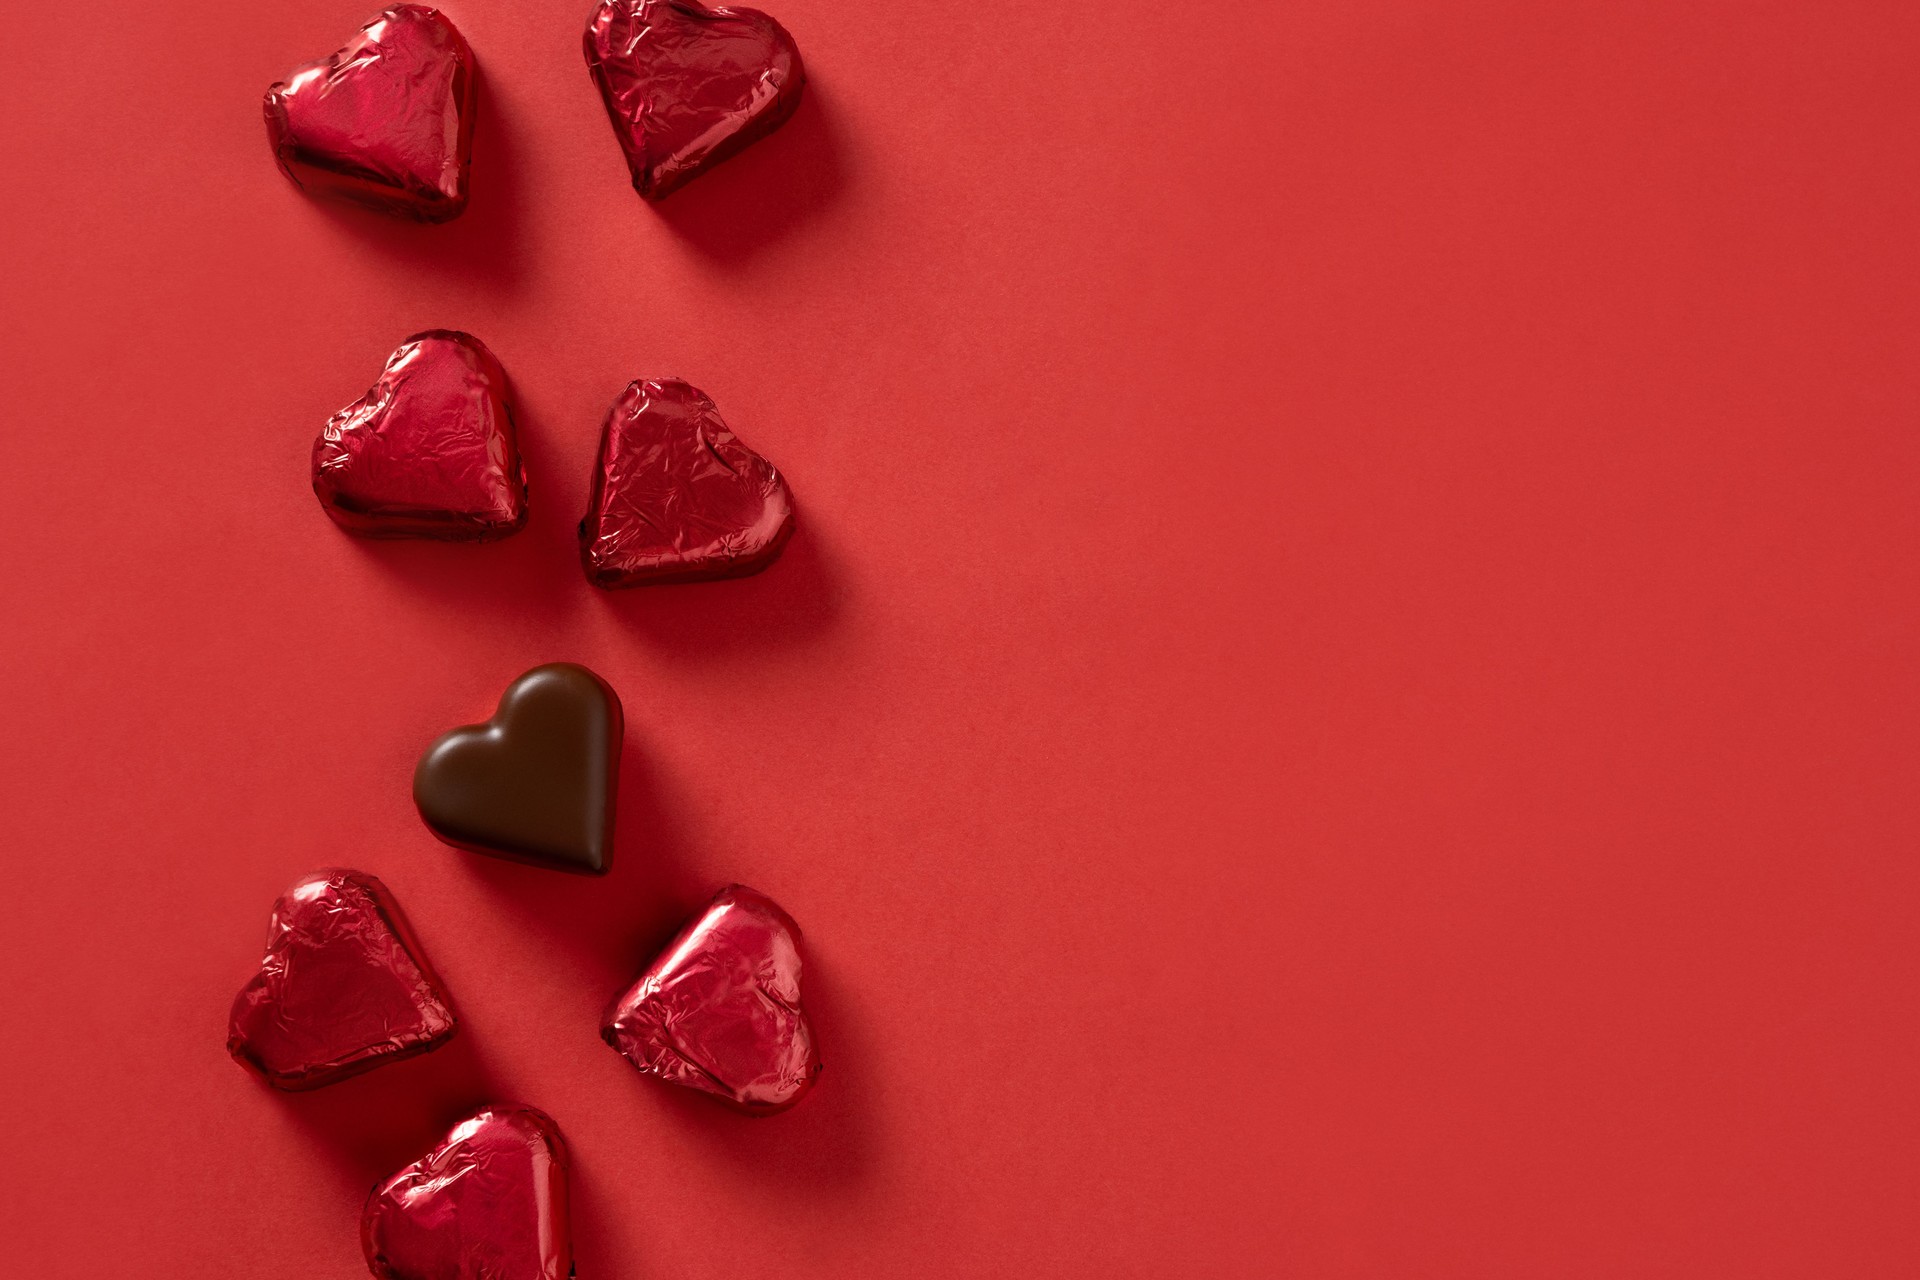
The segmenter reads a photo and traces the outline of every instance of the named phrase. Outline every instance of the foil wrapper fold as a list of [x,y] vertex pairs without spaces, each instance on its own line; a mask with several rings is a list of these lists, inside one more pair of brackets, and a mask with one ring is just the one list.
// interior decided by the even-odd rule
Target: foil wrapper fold
[[528,512],[528,490],[504,368],[479,339],[458,331],[434,330],[412,335],[390,356],[376,383],[362,398],[333,415],[314,442],[311,483],[324,511],[344,530],[366,537],[486,541],[510,535],[524,526]]
[[601,1036],[644,1074],[712,1095],[748,1115],[770,1115],[794,1106],[811,1086],[822,1068],[811,1027],[801,1003],[800,927],[776,903],[752,889],[736,885],[721,891],[698,917],[686,926],[606,1013]]
[[545,1114],[529,1108],[488,1106],[456,1125],[436,1148],[374,1188],[363,1211],[361,1236],[368,1267],[379,1280],[567,1280],[573,1268],[568,1209],[569,1159],[558,1127]]
[[800,100],[805,78],[799,51],[790,35],[770,15],[746,8],[707,8],[690,0],[602,0],[591,16],[584,38],[585,57],[631,172],[634,188],[646,199],[657,200],[779,127],[792,115]]
[[611,588],[745,576],[763,570],[777,557],[793,530],[793,505],[780,472],[732,434],[708,396],[677,379],[632,382],[612,406],[604,425],[580,539],[583,569],[593,585]]
[[258,971],[234,998],[227,1049],[235,1059],[280,1089],[305,1090],[333,1083],[389,1062],[427,1052],[446,1042],[455,1032],[456,1020],[448,995],[413,938],[390,893],[378,879],[352,870],[325,870],[301,880],[274,904],[266,951]]
[[477,87],[472,51],[454,25],[438,10],[416,4],[402,4],[383,10],[334,55],[300,67],[267,91],[263,113],[278,166],[297,185],[312,193],[427,222],[441,222],[459,215],[466,205]]

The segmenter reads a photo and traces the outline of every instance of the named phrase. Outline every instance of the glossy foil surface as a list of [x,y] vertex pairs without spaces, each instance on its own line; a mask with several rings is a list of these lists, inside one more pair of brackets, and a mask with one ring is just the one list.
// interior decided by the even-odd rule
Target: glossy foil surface
[[279,899],[272,912],[266,951],[259,969],[233,1000],[228,1048],[234,1058],[283,1090],[307,1090],[347,1078],[384,1063],[436,1049],[454,1034],[456,1021],[448,996],[412,937],[389,891],[373,876],[351,870],[325,870],[304,878]]
[[673,941],[607,1013],[601,1036],[647,1075],[711,1094],[748,1114],[767,1115],[792,1107],[811,1086],[822,1066],[801,1000],[800,930],[789,915],[764,895],[737,884],[722,891]]
[[679,380],[656,380],[631,383],[608,412],[591,486],[588,512],[580,528],[583,567],[591,583],[607,588],[742,576],[760,571],[774,560],[792,533],[793,509],[787,486],[776,469],[738,440],[703,393]]
[[423,5],[403,4],[382,11],[344,47],[327,58],[302,66],[267,91],[263,110],[277,162],[290,179],[307,191],[430,222],[452,219],[465,209],[477,89],[473,56],[462,35],[442,13]]
[[479,339],[458,331],[432,330],[411,336],[393,353],[375,384],[362,398],[333,415],[315,441],[312,457],[313,488],[327,514],[345,530],[367,537],[409,537],[483,541],[517,532],[527,519],[528,491],[504,369]]
[[368,1267],[381,1280],[566,1280],[573,1267],[568,1210],[568,1156],[557,1125],[543,1113],[528,1108],[488,1106],[455,1126],[434,1150],[374,1188],[362,1215],[362,1241]]
[[628,163],[636,190],[647,199],[660,199],[699,174],[779,127],[797,108],[804,82],[804,67],[793,39],[771,16],[749,8],[706,8],[689,0],[602,0],[591,16],[584,40],[586,59]]

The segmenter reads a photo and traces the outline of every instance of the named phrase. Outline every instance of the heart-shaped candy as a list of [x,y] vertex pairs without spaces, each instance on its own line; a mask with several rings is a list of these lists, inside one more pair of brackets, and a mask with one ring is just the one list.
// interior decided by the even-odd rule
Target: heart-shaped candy
[[743,576],[762,570],[775,559],[792,532],[793,510],[786,484],[774,467],[736,439],[705,394],[677,379],[632,382],[613,405],[605,422],[586,515],[579,529],[583,565],[590,582],[606,588]]
[[351,870],[326,870],[302,879],[276,902],[271,918],[267,949],[258,972],[234,998],[230,1020],[229,1053],[278,1088],[310,1090],[440,1046],[455,1033],[456,1019],[445,991],[412,938],[390,894],[375,877]]
[[822,1066],[801,1000],[800,930],[789,915],[764,895],[738,884],[720,892],[700,916],[686,926],[606,1014],[601,1036],[645,1074],[711,1094],[749,1115],[768,1115],[792,1107],[810,1087]]
[[573,1268],[567,1195],[568,1155],[557,1125],[542,1112],[526,1108],[487,1107],[455,1126],[438,1147],[373,1189],[362,1216],[362,1245],[371,1273],[382,1280],[567,1280]]
[[520,529],[527,518],[527,487],[504,370],[480,340],[459,331],[433,330],[411,336],[392,354],[375,385],[359,400],[334,414],[313,444],[313,488],[327,514],[345,530],[367,537],[418,537],[478,542],[503,537]]
[[269,89],[263,102],[267,126],[278,164],[291,180],[306,190],[430,222],[450,220],[465,209],[476,91],[473,56],[463,37],[444,15],[424,5],[402,4],[382,11],[342,49],[325,59],[301,67]]
[[488,723],[455,729],[439,738],[420,759],[414,779],[414,799],[424,821],[440,840],[469,851],[579,873],[604,874],[611,854],[623,716],[618,696],[602,679],[584,667],[560,662],[531,670],[509,685]]
[[779,127],[797,108],[805,78],[800,53],[790,35],[771,17],[753,9],[724,7],[709,9],[691,0],[602,0],[589,21],[584,40],[586,58],[631,171],[635,189],[646,199],[658,200],[701,173]]

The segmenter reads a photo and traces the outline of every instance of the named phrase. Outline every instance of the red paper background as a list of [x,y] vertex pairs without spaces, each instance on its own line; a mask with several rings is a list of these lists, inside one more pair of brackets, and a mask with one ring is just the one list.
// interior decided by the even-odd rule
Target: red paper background
[[[575,1147],[581,1277],[1883,1277],[1917,1273],[1916,641],[1919,9],[1904,1],[1305,0],[1247,5],[782,2],[814,80],[793,124],[656,210],[634,197],[578,50],[583,3],[447,0],[484,68],[470,212],[428,228],[311,203],[269,161],[257,98],[283,70],[335,47],[368,13],[349,0],[10,7],[1,53],[4,665],[0,1271],[31,1277],[355,1277],[362,1194],[477,1101],[517,1097],[551,1110]],[[308,491],[309,441],[408,332],[437,325],[481,334],[516,379],[534,488],[531,525],[498,546],[366,545],[338,534]],[[325,863],[373,870],[396,890],[467,1019],[448,1050],[313,1095],[276,1096],[225,1059],[224,1020],[282,886]],[[599,1008],[708,891],[735,878],[775,894],[806,926],[827,1074],[797,1112],[754,1123],[644,1081],[596,1040]],[[600,415],[627,379],[688,377],[792,479],[804,523],[783,561],[756,580],[606,595],[583,584],[572,539]],[[622,691],[630,723],[617,865],[599,882],[461,856],[427,838],[409,807],[411,763],[439,730],[483,716],[515,673],[555,658],[588,662]]]

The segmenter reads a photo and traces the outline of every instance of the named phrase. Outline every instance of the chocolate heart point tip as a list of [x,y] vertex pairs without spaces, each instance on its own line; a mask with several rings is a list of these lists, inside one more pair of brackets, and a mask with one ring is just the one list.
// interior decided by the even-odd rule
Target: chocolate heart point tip
[[584,666],[558,662],[530,670],[507,687],[491,720],[448,731],[426,750],[416,769],[412,793],[423,822],[444,842],[467,851],[580,874],[605,874],[611,858],[623,716],[619,698],[605,681]]

